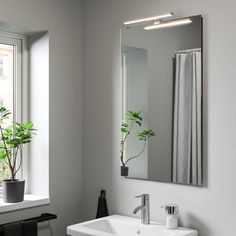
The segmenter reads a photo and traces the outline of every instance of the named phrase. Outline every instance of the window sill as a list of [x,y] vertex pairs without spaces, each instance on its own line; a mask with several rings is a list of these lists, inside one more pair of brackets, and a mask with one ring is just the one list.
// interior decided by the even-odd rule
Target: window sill
[[17,210],[22,209],[39,206],[44,205],[46,205],[50,203],[50,201],[48,197],[46,197],[35,195],[29,194],[25,194],[24,200],[23,202],[15,203],[4,203],[2,198],[1,200],[0,198],[0,213]]

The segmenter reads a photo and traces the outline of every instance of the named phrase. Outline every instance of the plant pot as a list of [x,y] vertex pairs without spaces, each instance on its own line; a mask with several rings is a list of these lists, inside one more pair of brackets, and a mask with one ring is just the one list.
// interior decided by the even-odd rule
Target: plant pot
[[13,181],[11,180],[4,180],[3,183],[3,201],[6,203],[13,203],[20,202],[24,201],[24,196],[25,180],[23,180],[17,179]]
[[128,172],[129,168],[126,166],[121,166],[121,176],[128,176]]

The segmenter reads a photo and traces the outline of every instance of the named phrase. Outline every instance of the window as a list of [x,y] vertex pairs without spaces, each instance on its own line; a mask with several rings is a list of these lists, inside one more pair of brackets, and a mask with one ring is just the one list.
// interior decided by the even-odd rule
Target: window
[[[8,126],[13,121],[18,121],[20,122],[27,117],[26,116],[27,106],[24,106],[25,98],[27,95],[27,90],[23,90],[23,85],[25,84],[23,72],[23,53],[22,53],[25,40],[24,36],[12,34],[0,33],[0,106],[3,106],[10,110],[12,114],[9,120],[4,122],[3,126]],[[3,179],[9,178],[10,174],[9,167],[4,162],[0,162],[0,187],[2,184]],[[20,172],[18,177],[21,177],[22,171]]]
[[[22,32],[27,35],[23,35],[9,32],[5,32],[0,29],[0,106],[6,106],[12,113],[11,121],[18,121],[23,122],[31,119],[34,123],[37,130],[37,134],[30,145],[30,149],[24,146],[23,155],[23,161],[21,171],[17,177],[25,179],[25,202],[14,204],[6,204],[1,197],[1,188],[2,180],[9,177],[9,171],[6,165],[0,165],[0,213],[15,210],[42,205],[46,205],[50,203],[49,196],[49,36],[48,31],[32,32],[27,29],[18,29],[18,32]],[[12,26],[17,30],[18,26]]]

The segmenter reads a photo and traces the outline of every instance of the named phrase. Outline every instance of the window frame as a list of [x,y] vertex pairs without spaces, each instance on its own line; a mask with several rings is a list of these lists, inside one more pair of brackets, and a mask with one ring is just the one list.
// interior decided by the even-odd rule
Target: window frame
[[[13,68],[14,78],[13,92],[14,100],[14,107],[13,109],[16,116],[15,120],[20,122],[24,122],[28,120],[29,108],[29,103],[28,99],[29,95],[28,68],[28,39],[27,35],[24,35],[10,32],[0,31],[0,43],[5,44],[9,44],[14,46],[14,55],[16,55],[16,59],[14,56],[14,70]],[[23,150],[23,156],[24,154],[21,170],[17,177],[18,178],[23,178],[26,180],[25,185],[25,193],[28,193],[28,161],[29,149],[28,145],[24,145]],[[2,187],[0,185],[0,193]]]

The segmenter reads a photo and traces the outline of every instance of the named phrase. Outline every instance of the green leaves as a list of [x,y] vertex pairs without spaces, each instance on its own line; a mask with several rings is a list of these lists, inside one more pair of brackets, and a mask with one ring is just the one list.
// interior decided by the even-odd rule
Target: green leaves
[[142,118],[140,115],[141,114],[141,110],[140,112],[135,112],[129,111],[126,113],[126,117],[125,115],[124,120],[128,121],[132,121],[134,122],[139,126],[143,125],[141,124],[143,123],[141,123],[143,119]]
[[7,128],[3,129],[3,132],[4,134],[2,138],[10,148],[20,148],[22,144],[30,143],[34,134],[35,128],[34,130],[32,121],[27,121],[29,122],[22,123],[14,122],[13,125]]
[[140,110],[140,112],[136,112],[128,111],[125,116],[124,119],[124,120],[129,121],[142,121],[142,117],[140,116],[141,112]]
[[4,149],[0,147],[0,161],[4,160],[6,157],[6,153],[5,149]]
[[137,138],[138,136],[139,140],[146,140],[151,137],[156,135],[154,131],[152,130],[144,130],[141,132],[137,133]]
[[128,130],[129,125],[125,123],[122,123],[121,126],[121,132],[126,134],[129,133],[129,128]]
[[[141,116],[140,117],[141,111],[138,112],[128,111],[123,119],[126,122],[122,122],[121,127],[121,132],[126,136],[123,141],[122,145],[123,145],[126,138],[131,132],[132,128],[133,128],[133,124],[135,123],[140,127],[142,126],[142,122],[143,120]],[[150,130],[144,130],[141,132],[137,133],[137,138],[138,136],[139,140],[145,140],[152,136],[154,136],[156,135],[154,131]]]
[[11,113],[11,112],[4,107],[1,107],[0,110],[0,121],[4,119],[7,119]]
[[[124,121],[121,125],[121,132],[125,134],[130,134],[131,128],[132,130],[133,123],[135,123],[139,126],[140,126],[143,124],[141,123],[143,119],[142,118],[140,115],[141,114],[141,110],[140,112],[136,112],[128,111],[123,119],[125,122]],[[131,124],[129,123],[130,121],[131,123]]]

